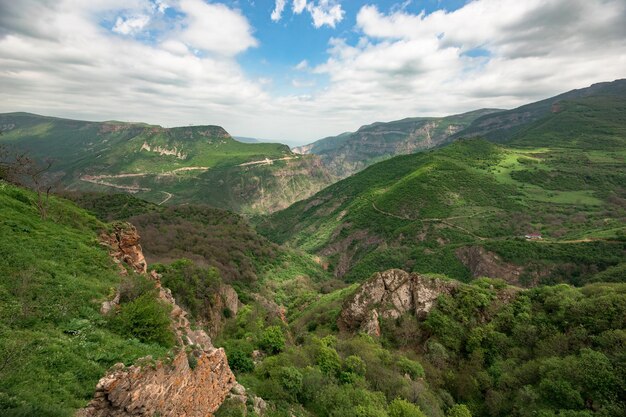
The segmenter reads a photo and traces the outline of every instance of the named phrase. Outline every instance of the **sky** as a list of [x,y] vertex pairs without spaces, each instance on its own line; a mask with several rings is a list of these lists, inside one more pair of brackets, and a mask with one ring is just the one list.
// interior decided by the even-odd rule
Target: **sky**
[[0,112],[26,111],[53,116],[92,120],[138,121],[168,126],[218,124],[234,135],[269,139],[295,145],[357,129],[363,124],[420,116],[442,116],[483,108],[511,108],[594,83],[626,77],[626,0],[232,0],[0,0]]

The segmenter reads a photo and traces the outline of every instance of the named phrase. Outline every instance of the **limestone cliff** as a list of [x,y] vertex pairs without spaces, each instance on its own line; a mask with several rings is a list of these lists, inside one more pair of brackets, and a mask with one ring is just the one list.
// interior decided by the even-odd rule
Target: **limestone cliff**
[[[176,302],[170,290],[161,286],[160,277],[156,272],[152,271],[149,276],[154,280],[161,300],[171,306],[170,318],[177,340],[177,346],[170,360],[153,361],[150,357],[140,359],[137,364],[127,367],[120,363],[115,365],[97,384],[94,398],[87,407],[77,413],[77,417],[116,417],[139,416],[203,417],[210,416],[219,408],[235,385],[235,378],[229,367],[224,349],[215,349],[205,331],[192,329],[186,313]],[[113,233],[101,235],[104,243],[109,246],[111,255],[119,262],[123,262],[139,273],[145,273],[147,267],[139,242],[139,236],[134,227],[127,225],[116,225]],[[120,301],[117,295],[113,301],[104,302],[102,311],[110,311]],[[231,295],[227,301],[236,310],[238,301]]]
[[338,319],[338,325],[341,330],[348,331],[362,331],[373,336],[380,336],[379,318],[397,318],[407,312],[412,312],[420,318],[430,311],[439,296],[443,294],[453,294],[460,284],[458,282],[429,277],[396,269],[392,269],[381,273],[376,273],[358,289],[354,295],[346,300]]

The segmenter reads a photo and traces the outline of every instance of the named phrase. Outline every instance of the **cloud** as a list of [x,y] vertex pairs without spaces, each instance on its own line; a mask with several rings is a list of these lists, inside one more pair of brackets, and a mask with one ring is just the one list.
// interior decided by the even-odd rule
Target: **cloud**
[[334,0],[320,0],[317,2],[312,2],[307,4],[307,8],[313,20],[313,24],[317,29],[324,25],[334,28],[336,24],[342,21],[345,13],[340,4]]
[[[293,14],[301,14],[306,10],[311,16],[314,28],[319,28],[325,25],[335,28],[336,24],[343,20],[345,12],[338,0],[312,0],[308,2],[307,0],[292,0],[292,10]],[[274,9],[271,14],[271,20],[276,22],[280,20],[286,4],[286,0],[276,0]]]
[[271,20],[276,22],[280,20],[282,16],[283,11],[285,7],[286,0],[276,0],[275,5],[275,7],[271,14]]
[[300,71],[301,71],[305,70],[309,68],[309,65],[307,60],[302,60],[293,68]]
[[252,29],[247,20],[241,13],[219,3],[206,3],[202,0],[180,0],[180,10],[186,14],[185,22],[185,28],[176,36],[182,41],[197,49],[207,52],[228,56],[235,55],[257,45],[257,41],[252,35]]
[[293,0],[293,2],[292,9],[294,14],[300,14],[303,12],[307,5],[307,0]]
[[140,16],[122,17],[118,17],[114,26],[112,29],[114,32],[119,33],[125,35],[134,34],[142,30],[150,21],[150,16],[146,15],[138,15]]

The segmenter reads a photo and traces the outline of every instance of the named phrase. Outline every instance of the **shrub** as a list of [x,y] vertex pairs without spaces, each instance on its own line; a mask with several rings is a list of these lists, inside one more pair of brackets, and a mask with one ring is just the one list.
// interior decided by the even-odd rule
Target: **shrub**
[[281,352],[285,347],[285,337],[280,326],[274,325],[276,326],[270,326],[265,329],[262,334],[259,342],[259,346],[266,352],[270,354],[275,354]]
[[412,379],[423,378],[425,375],[424,370],[422,366],[419,362],[411,360],[405,357],[401,357],[397,364],[399,369],[401,373],[409,375]]
[[346,372],[353,373],[360,376],[364,376],[366,372],[366,365],[364,361],[360,357],[355,355],[351,355],[345,359],[344,364],[344,368]]
[[401,399],[394,399],[390,404],[388,408],[388,413],[389,417],[426,417],[419,407],[405,400]]
[[450,408],[450,409],[447,414],[447,417],[472,417],[471,413],[467,406],[463,404],[457,404]]
[[331,376],[337,375],[341,368],[341,363],[340,358],[336,350],[332,348],[324,346],[321,346],[318,351],[316,357],[316,364],[320,367],[321,371],[327,375]]
[[129,302],[121,305],[119,313],[111,319],[113,328],[122,334],[128,337],[132,337],[146,343],[156,343],[166,347],[172,347],[175,342],[174,336],[171,330],[169,315],[170,307],[156,299],[153,294],[147,293]]

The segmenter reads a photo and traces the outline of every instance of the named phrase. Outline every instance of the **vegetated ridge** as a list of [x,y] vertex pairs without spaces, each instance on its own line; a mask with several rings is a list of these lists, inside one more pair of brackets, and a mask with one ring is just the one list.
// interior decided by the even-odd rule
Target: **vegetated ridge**
[[[503,278],[516,285],[533,285],[566,281],[579,285],[594,280],[601,271],[621,282],[624,262],[626,205],[626,95],[615,93],[559,101],[544,117],[518,127],[515,135],[507,140],[507,146],[494,144],[481,139],[461,140],[436,150],[398,157],[378,163],[268,218],[260,224],[259,230],[273,240],[306,250],[324,258],[335,276],[355,282],[374,272],[390,268],[403,268],[410,271],[443,273],[465,280],[484,275]],[[538,234],[541,239],[529,241],[524,236]]]
[[149,201],[162,204],[189,203],[209,203],[215,206],[247,213],[272,212],[308,196],[331,182],[331,178],[317,157],[294,155],[286,145],[270,143],[239,143],[219,126],[196,126],[168,128],[137,123],[107,122],[89,122],[46,117],[25,113],[0,114],[0,142],[19,152],[26,152],[37,160],[49,159],[54,162],[48,176],[66,189],[88,191],[129,192]]

